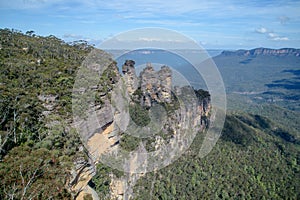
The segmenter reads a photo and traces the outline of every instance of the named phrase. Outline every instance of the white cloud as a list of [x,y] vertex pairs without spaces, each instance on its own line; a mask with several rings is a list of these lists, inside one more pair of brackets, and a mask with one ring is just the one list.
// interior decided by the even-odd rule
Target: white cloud
[[[300,6],[300,1],[288,0],[286,1],[280,0],[272,2],[268,1],[248,1],[226,0],[225,2],[220,0],[213,1],[195,0],[167,0],[163,1],[159,0],[111,0],[107,1],[101,0],[16,0],[11,1],[0,0],[0,9],[14,9],[13,13],[19,9],[25,9],[27,12],[20,12],[20,16],[24,15],[35,16],[40,21],[46,20],[60,26],[61,30],[51,30],[50,27],[48,32],[58,32],[62,35],[67,32],[85,35],[84,31],[81,26],[86,27],[92,32],[110,32],[115,34],[128,28],[155,27],[162,27],[181,31],[198,40],[205,40],[210,44],[220,36],[224,40],[219,42],[221,43],[238,44],[239,41],[245,40],[245,37],[251,37],[256,33],[253,38],[269,43],[273,45],[278,41],[294,40],[299,32],[299,20],[300,14],[299,10]],[[65,34],[64,38],[77,40],[83,38],[78,36]],[[31,20],[27,26],[35,27],[34,20]],[[11,18],[11,27],[14,24],[20,24],[23,22],[14,22]],[[233,38],[238,35],[242,38]],[[253,45],[251,41],[247,43]],[[288,23],[284,28],[283,25]]]
[[268,35],[270,38],[274,38],[278,36],[278,35],[272,32],[269,32]]
[[142,24],[146,24],[166,26],[184,26],[190,26],[188,27],[195,26],[204,26],[207,24],[194,21],[182,21],[170,20],[166,20],[158,19],[160,20],[146,19],[139,19],[134,21],[137,23]]
[[261,28],[258,28],[254,31],[257,33],[263,34],[267,36],[270,40],[277,41],[287,41],[290,39],[287,37],[280,36],[272,31],[271,31],[264,27],[259,27]]
[[272,32],[269,32],[268,35],[271,40],[278,41],[287,41],[290,39],[287,37],[283,37],[279,36],[276,34]]
[[[161,14],[174,14],[178,15],[190,12],[197,11],[204,11],[211,10],[215,8],[225,6],[220,2],[213,2],[215,3],[205,1],[191,0],[182,1],[182,0],[165,1],[157,0],[138,0],[133,2],[132,0],[125,0],[121,1],[117,0],[109,0],[111,1],[102,2],[101,5],[107,8],[116,10],[120,12],[126,12],[130,11],[130,14],[137,15],[142,14],[140,13],[154,15]],[[132,13],[132,11],[136,11],[136,13]]]
[[68,34],[64,34],[62,37],[64,38],[64,40],[72,42],[73,41],[83,40],[88,42],[90,44],[94,44],[96,45],[102,42],[104,40],[100,39],[94,39],[82,36],[82,35],[75,34],[71,34],[67,33]]
[[263,34],[268,32],[268,30],[266,28],[262,27],[259,28],[255,30],[258,34],[259,33]]
[[290,39],[287,37],[274,37],[272,38],[271,39],[271,40],[278,41],[287,41]]
[[157,38],[150,38],[142,37],[138,39],[139,41],[152,42],[156,42],[163,41],[161,39]]
[[186,40],[182,40],[173,38],[166,39],[168,38],[157,38],[145,37],[142,37],[138,38],[138,41],[149,42],[172,42],[177,43],[186,42]]

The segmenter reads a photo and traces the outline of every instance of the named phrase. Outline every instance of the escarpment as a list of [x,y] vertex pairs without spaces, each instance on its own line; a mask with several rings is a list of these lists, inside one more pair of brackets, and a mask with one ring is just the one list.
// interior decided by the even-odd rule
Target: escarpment
[[[201,131],[208,126],[209,122],[210,100],[210,96],[208,92],[201,90],[194,90],[191,86],[180,87],[172,85],[172,72],[169,66],[163,66],[156,72],[149,62],[137,77],[135,70],[135,62],[131,60],[127,60],[122,67],[123,77],[118,71],[116,63],[111,64],[102,74],[99,83],[89,88],[96,93],[96,103],[88,105],[86,116],[77,121],[76,124],[82,130],[81,136],[87,150],[88,162],[80,166],[74,175],[72,186],[73,190],[78,194],[76,199],[82,199],[85,194],[91,194],[94,198],[96,192],[89,186],[94,186],[96,191],[100,186],[97,179],[98,175],[97,166],[103,162],[107,162],[114,166],[120,171],[125,171],[122,176],[117,176],[110,170],[106,175],[110,183],[108,193],[98,193],[98,199],[129,199],[134,196],[132,188],[137,180],[150,168],[156,168],[149,157],[140,155],[147,155],[147,153],[156,151],[157,154],[168,151],[165,147],[178,149],[181,150],[189,147],[191,141],[194,133]],[[126,152],[127,159],[119,161],[115,161],[120,152]],[[164,162],[170,162],[175,159],[177,155],[170,155],[166,161],[162,160],[161,166]]]
[[246,50],[228,51],[224,51],[223,50],[222,55],[228,56],[232,55],[245,56],[294,56],[299,57],[300,55],[300,49],[288,48],[277,49],[261,48],[254,48],[256,49]]

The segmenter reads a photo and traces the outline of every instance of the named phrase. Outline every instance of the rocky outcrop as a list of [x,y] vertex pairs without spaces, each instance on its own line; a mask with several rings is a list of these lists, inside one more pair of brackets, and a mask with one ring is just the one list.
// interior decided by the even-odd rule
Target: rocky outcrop
[[38,99],[44,103],[42,105],[47,109],[41,113],[44,114],[42,115],[47,116],[53,112],[55,107],[57,103],[57,100],[58,96],[56,95],[40,95],[39,94]]
[[122,71],[124,75],[124,80],[127,86],[128,93],[131,94],[138,88],[138,79],[135,72],[135,67],[134,69],[135,62],[132,60],[126,60],[122,67]]
[[[100,157],[110,151],[114,156],[121,149],[120,140],[125,131],[130,131],[130,121],[123,120],[128,116],[128,104],[140,104],[148,112],[159,118],[155,113],[160,115],[164,112],[161,122],[160,132],[155,135],[153,144],[149,144],[156,150],[164,152],[163,146],[167,143],[175,149],[188,147],[190,138],[181,137],[185,135],[189,136],[193,134],[185,134],[186,131],[196,133],[206,127],[209,121],[208,119],[210,108],[210,98],[209,93],[201,90],[196,91],[190,87],[182,87],[172,88],[172,72],[170,68],[166,66],[162,66],[160,70],[155,71],[151,64],[147,64],[146,68],[140,73],[139,77],[135,74],[134,61],[128,59],[122,67],[123,77],[124,82],[120,80],[120,74],[104,79],[110,83],[102,83],[90,89],[100,91],[104,94],[100,96],[99,103],[90,105],[86,117],[73,123],[79,128],[87,150],[88,158],[88,162],[77,162],[77,168],[73,171],[72,190],[78,194],[77,199],[81,199],[85,194],[93,194],[95,193],[87,184],[95,172],[95,165],[100,161]],[[133,188],[136,182],[145,171],[152,163],[148,161],[146,146],[146,143],[141,142],[135,152],[139,152],[139,154],[129,154],[130,159],[127,159],[123,167],[127,173],[123,176],[118,178],[111,174],[110,195],[111,199],[130,199],[133,195]],[[172,159],[175,157],[167,157],[167,162]],[[116,72],[114,65],[111,71]],[[127,100],[132,101],[126,105]],[[141,134],[145,134],[145,132],[141,130]],[[143,163],[141,166],[136,163]],[[176,151],[172,152],[176,156]],[[137,174],[131,173],[139,171]],[[139,126],[140,130],[144,127]],[[137,169],[142,168],[141,172]],[[125,123],[126,127],[122,127]]]
[[80,121],[78,120],[74,126],[78,127],[78,131],[79,129],[81,133],[85,134],[81,134],[81,138],[86,142],[93,136],[97,133],[101,133],[105,129],[107,125],[112,123],[113,121],[113,116],[112,110],[110,105],[107,100],[103,105],[96,105],[92,110],[91,108],[90,117],[85,121]]
[[209,126],[209,115],[211,108],[211,102],[210,95],[208,92],[201,89],[197,90],[189,86],[186,86],[182,87],[176,87],[175,92],[176,97],[180,99],[183,103],[185,108],[185,112],[181,113],[174,112],[179,116],[168,121],[169,130],[173,130],[176,134],[176,129],[178,128],[174,125],[177,120],[179,125],[180,123],[180,118],[184,117],[186,116],[180,116],[182,115],[193,116],[189,118],[193,121],[190,123],[192,123],[191,127],[193,127],[196,132],[200,131]]
[[69,184],[69,186],[74,195],[74,199],[81,200],[83,200],[85,194],[92,194],[92,190],[91,188],[91,192],[87,192],[90,188],[88,187],[88,183],[90,180],[95,174],[95,167],[91,161],[85,160],[87,159],[83,157],[79,157],[74,161],[75,167],[71,172],[71,180]]
[[165,66],[161,67],[161,70],[160,70],[156,72],[151,65],[151,64],[148,63],[146,67],[140,74],[140,78],[141,82],[140,86],[142,94],[140,101],[141,101],[141,105],[147,107],[151,107],[153,101],[154,102],[159,102],[157,103],[165,102],[170,103],[171,101],[171,97],[172,77],[172,73],[169,67]]
[[151,107],[152,103],[155,102],[159,103],[164,102],[170,103],[171,101],[172,73],[170,68],[166,66],[162,66],[160,71],[155,71],[151,64],[148,62],[147,67],[143,69],[138,78],[135,72],[135,62],[131,60],[126,60],[122,67],[122,71],[124,75],[123,77],[125,82],[127,86],[128,93],[131,95],[139,89],[142,95],[138,97],[142,106],[147,107]]
[[[94,63],[98,60],[96,56],[95,62],[87,62],[83,64],[86,68],[82,76],[82,81],[79,82],[77,86],[73,91],[73,103],[76,102],[73,106],[73,112],[74,116],[73,121],[73,127],[76,127],[84,144],[84,149],[85,159],[83,158],[74,162],[75,167],[72,171],[71,180],[69,184],[70,191],[74,194],[75,199],[79,200],[84,199],[84,195],[89,194],[93,196],[93,199],[98,199],[96,193],[88,184],[91,179],[95,174],[96,169],[96,165],[99,161],[99,156],[117,140],[109,135],[113,130],[114,113],[112,109],[111,100],[111,93],[115,85],[120,79],[120,75],[116,63],[109,60],[103,63]],[[95,97],[94,102],[87,101],[90,94]],[[100,53],[94,55],[102,57],[106,55]],[[99,82],[99,77],[94,73],[99,73],[101,76]],[[92,78],[90,82],[85,80],[91,77]],[[104,69],[100,66],[109,66]]]
[[235,55],[242,56],[257,56],[261,55],[268,56],[293,56],[300,57],[300,49],[288,48],[277,49],[261,48],[255,48],[257,49],[247,50],[229,51],[224,51],[223,50],[222,55],[229,56]]

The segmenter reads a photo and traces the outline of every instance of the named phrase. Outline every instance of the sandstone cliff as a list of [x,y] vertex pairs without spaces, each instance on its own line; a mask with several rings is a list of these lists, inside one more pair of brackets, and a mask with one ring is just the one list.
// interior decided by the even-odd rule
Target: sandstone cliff
[[[135,72],[134,61],[128,59],[122,67],[123,77],[126,93],[122,86],[121,75],[118,73],[116,63],[110,65],[110,68],[103,72],[100,83],[90,87],[90,90],[95,91],[100,94],[96,104],[89,105],[86,117],[82,117],[81,120],[77,120],[75,126],[80,127],[82,140],[84,141],[88,159],[80,162],[76,162],[77,169],[73,171],[73,177],[70,185],[73,191],[78,194],[78,199],[82,199],[85,193],[95,196],[95,191],[92,190],[88,184],[96,172],[96,166],[107,152],[112,152],[114,156],[123,148],[119,145],[127,141],[122,139],[128,132],[137,130],[143,136],[149,130],[159,123],[159,130],[149,141],[140,142],[138,138],[133,140],[137,143],[138,148],[133,151],[140,152],[144,152],[144,156],[149,150],[162,151],[167,151],[161,148],[165,145],[170,145],[170,147],[181,149],[189,146],[189,142],[193,134],[206,128],[209,122],[210,100],[210,96],[208,92],[201,90],[196,91],[192,88],[187,86],[182,88],[178,87],[172,88],[172,72],[170,68],[166,66],[162,66],[160,70],[156,71],[149,63],[138,77]],[[118,178],[111,174],[110,191],[110,198],[117,199],[129,199],[133,196],[132,189],[135,183],[142,174],[125,173],[124,176]],[[144,115],[131,116],[127,121],[128,113],[128,107],[136,104],[141,105],[141,110],[151,117],[150,123],[142,126],[136,125],[132,125],[131,120]],[[147,157],[132,156],[129,152],[131,159],[119,168],[128,171],[135,170],[136,162],[145,162],[145,164],[150,166],[152,164],[147,162]],[[172,155],[161,162],[170,162],[178,155]],[[190,132],[186,138],[182,137],[187,130]],[[128,105],[126,99],[130,101]]]
[[288,48],[277,49],[261,48],[255,48],[257,49],[247,50],[229,51],[224,51],[223,50],[222,55],[229,55],[248,56],[257,56],[261,55],[268,56],[293,56],[300,57],[300,49]]

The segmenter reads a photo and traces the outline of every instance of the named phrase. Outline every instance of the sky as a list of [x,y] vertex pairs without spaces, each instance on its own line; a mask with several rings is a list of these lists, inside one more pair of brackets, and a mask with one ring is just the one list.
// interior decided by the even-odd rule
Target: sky
[[185,35],[198,43],[206,49],[250,49],[259,47],[276,48],[282,48],[286,47],[295,48],[300,48],[300,1],[288,0],[246,0],[218,0],[214,1],[190,0],[111,0],[104,1],[100,0],[0,0],[0,28],[12,28],[25,32],[32,29],[36,34],[45,36],[54,35],[66,41],[72,41],[82,39],[96,45],[125,31],[149,27],[163,28],[173,30]]

